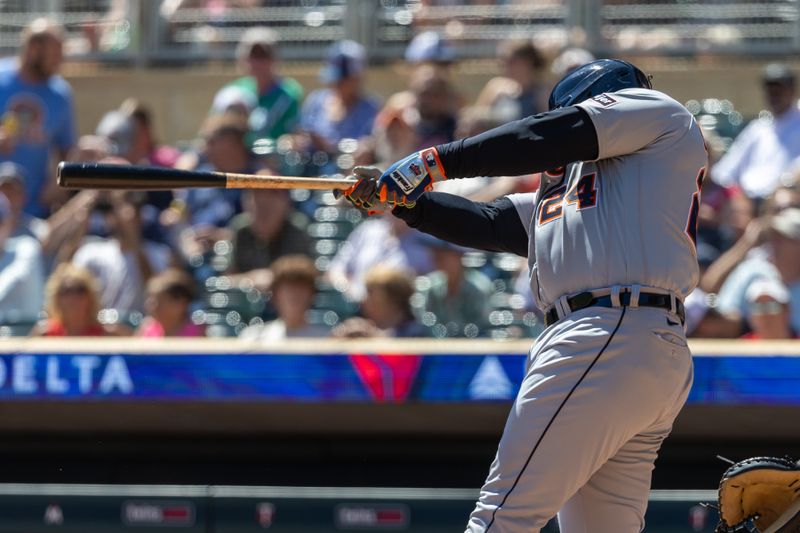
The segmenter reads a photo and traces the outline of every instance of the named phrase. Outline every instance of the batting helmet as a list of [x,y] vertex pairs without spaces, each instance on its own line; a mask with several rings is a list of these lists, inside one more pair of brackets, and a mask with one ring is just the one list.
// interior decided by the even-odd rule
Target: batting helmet
[[576,104],[590,98],[606,92],[614,92],[626,88],[652,88],[649,78],[640,70],[632,64],[622,60],[612,59],[600,59],[579,67],[568,74],[557,83],[551,93],[549,100],[549,106],[551,110]]

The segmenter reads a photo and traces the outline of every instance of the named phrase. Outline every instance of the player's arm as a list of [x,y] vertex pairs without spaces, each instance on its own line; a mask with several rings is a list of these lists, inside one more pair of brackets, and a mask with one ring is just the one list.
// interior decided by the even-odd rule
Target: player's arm
[[508,197],[504,196],[487,203],[475,202],[459,196],[440,192],[431,192],[422,196],[413,207],[398,206],[393,209],[392,214],[404,220],[409,226],[447,241],[460,245],[493,252],[510,252],[526,258],[528,251],[528,237],[527,230],[515,205]]
[[[438,180],[482,176],[517,176],[556,168],[571,162],[596,159],[598,152],[598,138],[593,124],[585,110],[573,106],[535,115],[503,125],[479,135],[421,150],[393,164],[382,174],[376,191],[381,201],[394,205],[411,205]],[[355,174],[363,177],[356,168]]]
[[596,159],[598,148],[598,140],[594,125],[584,110],[574,106],[535,115],[503,125],[478,135],[438,146],[436,148],[447,178],[452,179],[486,176],[516,176],[549,170],[577,161],[587,161]]

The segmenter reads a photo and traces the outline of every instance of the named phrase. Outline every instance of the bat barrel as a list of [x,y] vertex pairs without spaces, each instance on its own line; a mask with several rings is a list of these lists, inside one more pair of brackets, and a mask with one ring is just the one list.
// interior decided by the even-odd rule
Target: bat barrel
[[188,171],[162,168],[93,163],[73,163],[61,162],[58,167],[58,185],[67,188],[119,189],[130,190],[166,190],[193,187],[226,187],[226,176],[221,173]]
[[61,162],[58,167],[58,185],[67,188],[115,189],[130,190],[165,190],[202,187],[237,189],[348,189],[357,182],[353,179],[328,177],[314,178],[310,177],[280,176],[180,170],[165,168],[95,163],[73,163]]

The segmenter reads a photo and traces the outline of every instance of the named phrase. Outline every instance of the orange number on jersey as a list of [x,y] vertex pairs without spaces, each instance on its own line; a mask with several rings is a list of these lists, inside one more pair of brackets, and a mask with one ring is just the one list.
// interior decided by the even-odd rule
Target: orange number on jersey
[[597,199],[597,191],[595,187],[595,183],[596,173],[592,173],[581,177],[577,184],[568,195],[567,200],[568,205],[574,204],[578,205],[577,209],[583,209],[595,206]]
[[567,193],[566,187],[560,187],[552,191],[547,197],[542,200],[540,208],[539,226],[557,219],[563,215],[564,204],[568,205],[577,204],[577,210],[581,210],[587,208],[595,206],[597,202],[596,173],[592,173],[583,176],[579,179],[575,187]]
[[539,220],[539,224],[541,225],[561,217],[563,213],[563,202],[566,191],[566,187],[559,187],[550,193],[542,202]]

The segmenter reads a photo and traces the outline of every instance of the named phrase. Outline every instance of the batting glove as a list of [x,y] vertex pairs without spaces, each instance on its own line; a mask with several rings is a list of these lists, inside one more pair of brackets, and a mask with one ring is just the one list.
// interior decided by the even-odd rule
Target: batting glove
[[445,180],[446,176],[438,155],[436,148],[427,148],[411,155],[393,164],[383,173],[378,181],[378,196],[381,202],[407,207],[412,207],[420,196],[426,191],[432,189],[434,182]]
[[378,180],[382,174],[382,170],[376,167],[368,167],[358,166],[353,169],[353,175],[357,180],[351,187],[343,191],[334,191],[334,195],[337,199],[342,196],[358,208],[369,210],[374,204],[378,203],[377,190],[377,186]]

